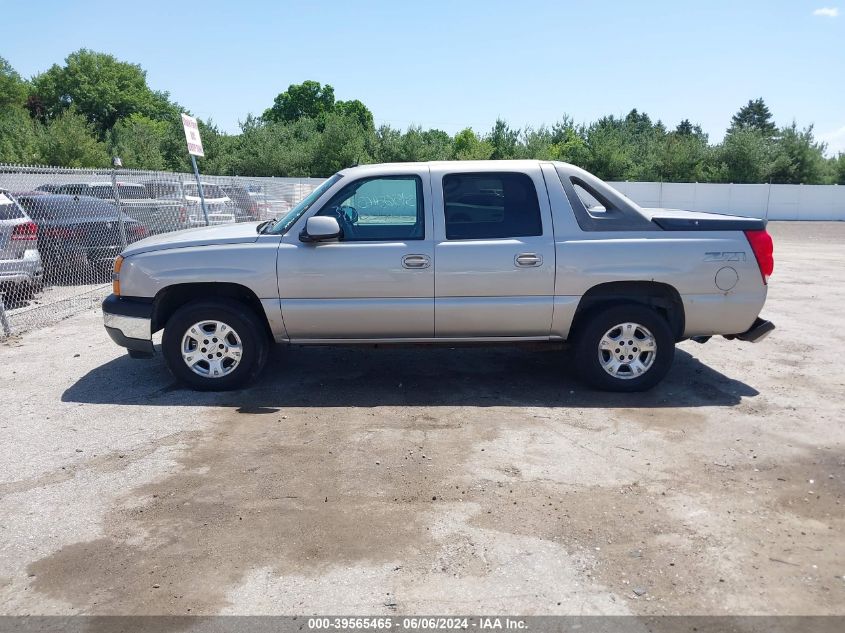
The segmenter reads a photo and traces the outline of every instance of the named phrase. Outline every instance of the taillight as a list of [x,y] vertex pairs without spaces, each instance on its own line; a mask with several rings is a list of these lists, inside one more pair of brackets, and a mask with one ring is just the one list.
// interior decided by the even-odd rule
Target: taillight
[[142,239],[148,235],[148,231],[146,227],[138,225],[140,226],[135,226],[130,229],[130,234],[136,239]]
[[25,223],[15,226],[12,233],[11,238],[13,240],[33,240],[37,239],[38,226],[33,221],[29,221]]
[[773,251],[773,241],[766,229],[760,230],[746,230],[745,234],[751,247],[757,261],[760,272],[764,282],[766,284],[773,271],[774,266]]
[[181,224],[185,224],[187,220],[187,210],[185,206],[180,206],[179,209],[179,221]]

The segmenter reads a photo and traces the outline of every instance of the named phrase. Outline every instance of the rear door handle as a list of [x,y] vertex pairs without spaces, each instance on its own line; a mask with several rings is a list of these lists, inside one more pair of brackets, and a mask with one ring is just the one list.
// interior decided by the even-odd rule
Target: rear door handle
[[522,253],[515,256],[515,265],[519,267],[537,267],[542,265],[543,260],[542,256],[535,253]]
[[402,264],[405,269],[422,269],[430,267],[431,261],[427,255],[420,254],[409,254],[402,257]]

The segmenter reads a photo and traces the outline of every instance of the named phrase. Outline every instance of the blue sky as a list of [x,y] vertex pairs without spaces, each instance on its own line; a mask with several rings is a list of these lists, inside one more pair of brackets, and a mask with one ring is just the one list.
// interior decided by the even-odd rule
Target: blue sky
[[623,114],[635,107],[672,127],[685,117],[701,124],[714,141],[720,139],[733,113],[750,98],[764,97],[779,123],[815,124],[817,134],[831,143],[832,149],[845,149],[845,0],[715,0],[697,3],[660,0],[586,2],[469,0],[302,2],[289,1],[167,2],[3,0],[4,31],[0,53],[25,77],[40,72],[80,47],[111,53],[121,59],[142,64],[152,87],[166,91],[196,115],[214,120],[223,130],[234,131],[248,112],[260,114],[287,85],[309,79],[333,85],[338,99],[360,99],[372,110],[377,121],[403,128],[412,123],[454,132],[466,126],[486,132],[499,116],[516,126],[551,124],[566,112],[580,123],[607,114]]

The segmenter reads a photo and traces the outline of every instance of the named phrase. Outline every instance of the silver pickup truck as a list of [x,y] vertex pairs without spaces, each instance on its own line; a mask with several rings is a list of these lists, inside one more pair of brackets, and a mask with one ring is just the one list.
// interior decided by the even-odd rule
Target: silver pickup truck
[[156,236],[131,244],[115,262],[113,294],[103,302],[105,326],[111,338],[137,358],[153,354],[152,334],[163,329],[161,350],[173,375],[194,388],[208,390],[234,389],[253,379],[264,366],[271,342],[314,345],[359,344],[570,343],[582,377],[595,388],[620,391],[648,390],[662,379],[672,365],[675,343],[689,338],[703,342],[713,335],[756,342],[775,327],[759,318],[773,266],[773,244],[762,220],[706,213],[643,209],[591,174],[569,164],[534,160],[386,164],[355,167],[336,173],[283,217],[267,222],[201,228]]

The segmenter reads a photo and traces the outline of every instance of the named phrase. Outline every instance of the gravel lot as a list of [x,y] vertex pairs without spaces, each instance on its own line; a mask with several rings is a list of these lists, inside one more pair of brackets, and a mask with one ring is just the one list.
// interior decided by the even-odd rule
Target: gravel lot
[[279,349],[259,386],[233,394],[199,394],[176,387],[160,360],[132,361],[107,339],[95,310],[0,344],[0,614],[426,613],[603,614],[845,614],[845,327],[845,223],[770,224],[776,247],[776,268],[765,313],[779,328],[758,345],[715,339],[705,345],[682,343],[670,378],[648,394],[613,395],[588,391],[571,375],[565,353],[508,349]]

